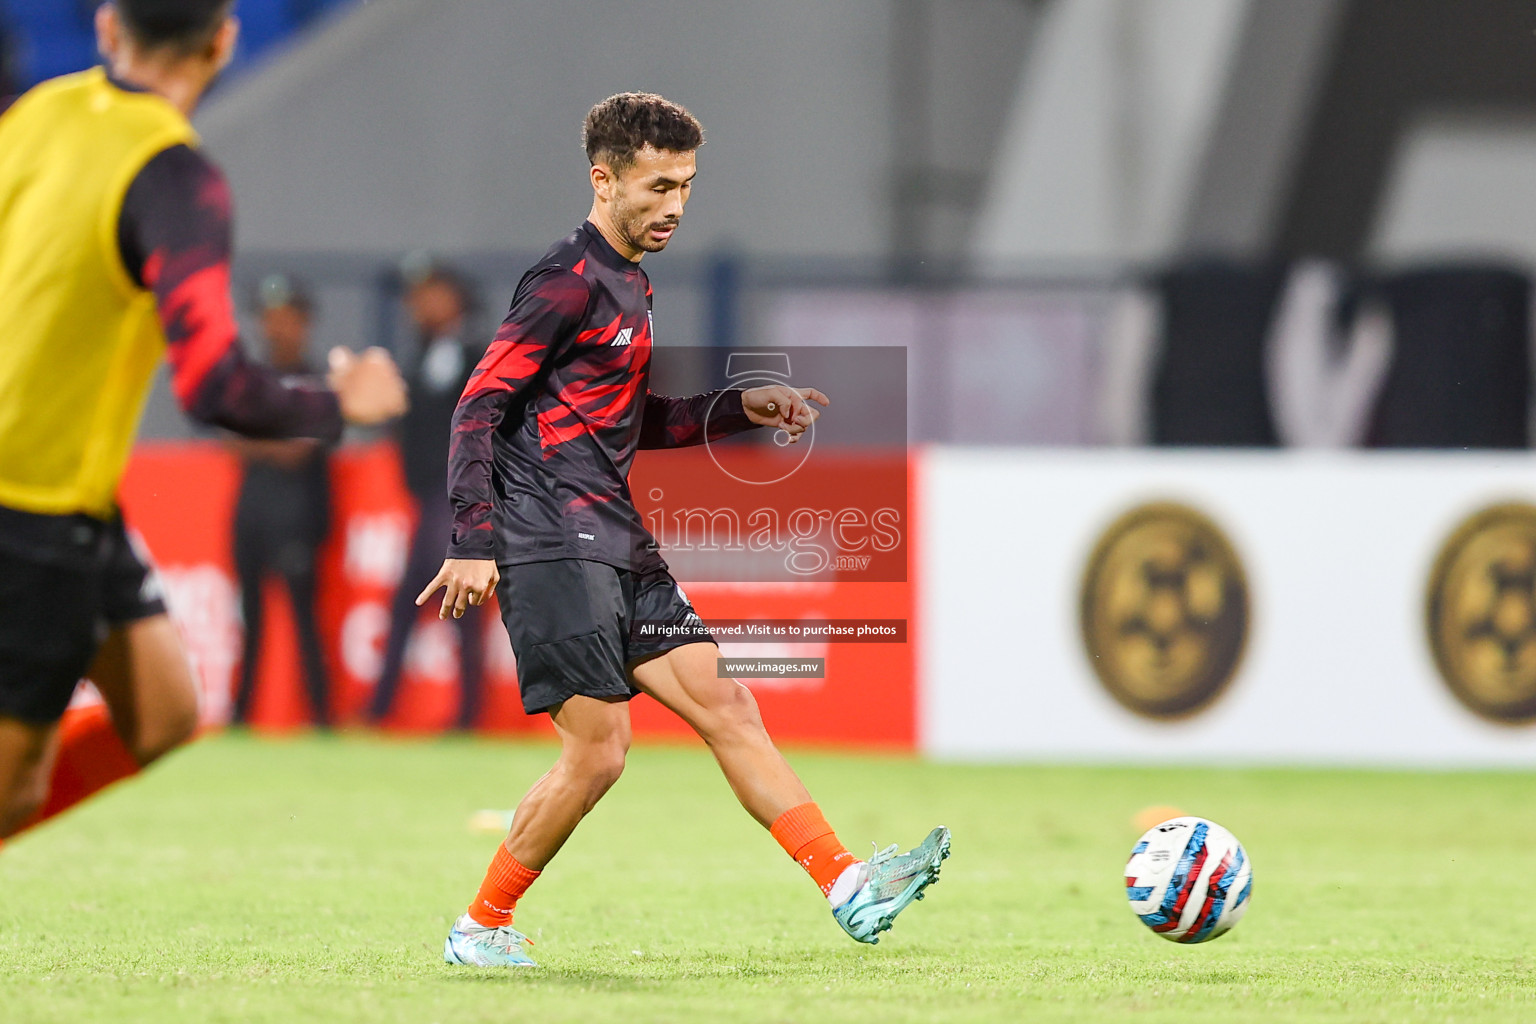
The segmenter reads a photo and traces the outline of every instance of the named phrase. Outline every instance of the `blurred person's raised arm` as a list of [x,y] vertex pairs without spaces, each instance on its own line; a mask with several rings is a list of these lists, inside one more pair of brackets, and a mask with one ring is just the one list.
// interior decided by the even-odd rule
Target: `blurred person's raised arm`
[[231,198],[224,176],[203,156],[187,146],[174,146],[156,155],[141,170],[128,189],[118,223],[118,245],[129,276],[153,293],[167,342],[174,395],[187,414],[198,421],[257,438],[308,437],[332,443],[340,438],[344,418],[358,423],[377,422],[404,411],[404,389],[392,367],[382,368],[383,357],[376,355],[346,361],[343,377],[333,371],[331,388],[321,378],[283,374],[249,359],[240,345],[230,286]]

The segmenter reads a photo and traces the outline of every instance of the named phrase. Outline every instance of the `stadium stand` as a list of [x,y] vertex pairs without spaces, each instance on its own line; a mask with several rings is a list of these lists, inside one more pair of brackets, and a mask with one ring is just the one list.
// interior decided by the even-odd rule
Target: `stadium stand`
[[[0,37],[9,37],[12,41],[18,86],[27,87],[43,80],[89,67],[98,62],[92,21],[98,0],[58,0],[46,4],[21,0],[0,0]],[[300,31],[327,10],[341,6],[349,0],[242,0],[239,10],[242,26],[242,46],[233,71]]]

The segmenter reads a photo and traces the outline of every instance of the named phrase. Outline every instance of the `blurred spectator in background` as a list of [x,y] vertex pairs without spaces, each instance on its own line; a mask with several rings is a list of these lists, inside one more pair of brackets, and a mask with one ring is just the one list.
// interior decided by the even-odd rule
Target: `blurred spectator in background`
[[[328,678],[316,618],[316,565],[318,548],[328,532],[330,496],[328,451],[321,443],[304,440],[239,440],[230,442],[244,462],[244,474],[237,502],[234,526],[234,558],[240,586],[245,629],[240,678],[231,719],[238,724],[246,723],[254,691],[263,631],[263,583],[274,573],[286,584],[294,616],[305,683],[317,727],[330,727]],[[302,283],[281,274],[263,280],[258,295],[262,327],[272,367],[292,375],[310,375],[319,371],[307,360],[314,304]]]
[[[455,406],[482,351],[467,340],[466,320],[474,304],[471,290],[459,272],[423,253],[412,253],[402,262],[401,273],[406,290],[405,301],[417,342],[416,350],[400,358],[409,386],[410,410],[399,423],[399,441],[405,481],[417,504],[419,515],[402,580],[393,600],[390,634],[370,713],[376,722],[388,715],[398,688],[406,650],[419,610],[414,602],[419,582],[434,577],[448,547],[452,528],[452,511],[446,491],[446,463]],[[461,698],[456,727],[471,729],[478,715],[483,664],[483,619],[478,608],[472,608],[461,618],[452,620],[458,632]]]

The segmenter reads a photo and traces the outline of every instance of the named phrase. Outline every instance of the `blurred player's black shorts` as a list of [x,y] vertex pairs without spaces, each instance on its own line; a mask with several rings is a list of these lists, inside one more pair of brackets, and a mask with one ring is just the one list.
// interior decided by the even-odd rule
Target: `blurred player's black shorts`
[[83,515],[38,515],[0,506],[0,715],[43,725],[59,719],[104,639],[113,628],[166,611],[159,580],[146,555],[131,541],[120,516],[106,521]]
[[589,560],[567,559],[502,566],[497,598],[516,658],[523,709],[531,714],[551,710],[573,695],[625,700],[637,695],[628,680],[628,668],[643,658],[692,642],[715,642],[676,582],[665,569],[641,574]]

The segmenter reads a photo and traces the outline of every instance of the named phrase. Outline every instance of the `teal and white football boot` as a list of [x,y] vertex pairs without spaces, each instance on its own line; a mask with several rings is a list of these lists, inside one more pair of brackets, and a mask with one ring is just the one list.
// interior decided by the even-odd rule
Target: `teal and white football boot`
[[[857,941],[876,945],[879,933],[890,929],[897,915],[913,902],[923,898],[925,889],[938,880],[941,864],[950,854],[950,831],[942,825],[932,831],[921,844],[905,854],[899,854],[897,844],[876,853],[869,861],[848,869],[860,873],[851,879],[839,878],[833,889],[833,916],[846,933]],[[846,883],[854,892],[845,898],[838,899]]]
[[443,954],[446,962],[480,967],[530,967],[537,966],[522,948],[524,943],[532,944],[531,940],[508,925],[494,928],[484,927],[465,913],[457,919],[446,940]]

